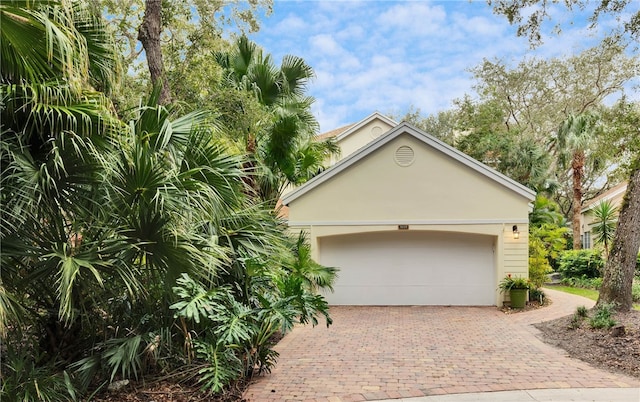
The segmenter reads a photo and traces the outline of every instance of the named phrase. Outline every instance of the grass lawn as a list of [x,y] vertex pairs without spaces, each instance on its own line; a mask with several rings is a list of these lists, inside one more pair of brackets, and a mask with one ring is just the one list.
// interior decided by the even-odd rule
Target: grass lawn
[[552,285],[554,286],[549,286],[549,288],[567,293],[573,294],[585,297],[595,301],[597,301],[599,294],[598,290],[591,289],[579,288],[561,285]]
[[[548,288],[560,291],[585,297],[595,301],[597,301],[599,294],[598,290],[591,289],[579,288],[561,285],[553,285]],[[640,310],[640,304],[634,304],[633,306],[634,310]]]

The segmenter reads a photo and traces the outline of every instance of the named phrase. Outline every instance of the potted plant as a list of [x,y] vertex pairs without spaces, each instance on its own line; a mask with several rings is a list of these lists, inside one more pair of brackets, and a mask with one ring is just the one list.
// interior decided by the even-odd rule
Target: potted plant
[[531,285],[530,281],[526,278],[517,277],[513,277],[509,274],[500,282],[499,287],[502,293],[509,292],[511,304],[511,308],[524,308],[525,306],[527,295],[527,291],[530,289]]

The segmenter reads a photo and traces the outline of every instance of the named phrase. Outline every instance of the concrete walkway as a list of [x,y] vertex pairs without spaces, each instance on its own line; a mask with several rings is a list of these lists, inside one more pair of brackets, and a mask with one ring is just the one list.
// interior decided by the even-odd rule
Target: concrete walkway
[[[601,370],[581,361],[569,358],[563,350],[552,347],[538,339],[539,331],[529,324],[550,320],[570,314],[580,305],[593,306],[592,300],[551,290],[545,290],[553,301],[551,307],[515,314],[505,314],[492,307],[454,307],[432,306],[402,307],[363,307],[341,306],[330,309],[335,323],[330,327],[297,327],[276,346],[280,358],[272,373],[259,378],[244,395],[250,402],[289,401],[310,401],[333,402],[369,401],[421,397],[416,401],[465,400],[470,399],[422,399],[453,394],[488,393],[494,397],[501,391],[566,389],[601,388],[640,388],[638,379]],[[526,391],[531,398],[535,398],[533,391]],[[517,398],[525,394],[512,394]]]

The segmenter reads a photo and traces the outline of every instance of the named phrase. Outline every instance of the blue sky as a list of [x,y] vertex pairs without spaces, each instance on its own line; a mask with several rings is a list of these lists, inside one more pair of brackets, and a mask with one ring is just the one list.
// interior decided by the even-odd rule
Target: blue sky
[[[483,58],[492,59],[499,58],[516,65],[524,56],[555,57],[577,53],[593,43],[594,33],[586,30],[584,20],[564,30],[562,35],[546,37],[544,45],[532,52],[526,39],[515,37],[515,27],[510,27],[504,17],[494,15],[485,1],[375,1],[371,0],[311,1],[289,1],[275,0],[273,14],[261,19],[261,31],[249,36],[279,63],[284,55],[290,54],[302,57],[314,68],[316,75],[309,88],[309,93],[316,98],[313,110],[323,132],[357,121],[376,111],[403,115],[412,105],[426,115],[450,108],[454,99],[473,93],[473,79],[468,69],[481,63]],[[572,17],[560,9],[551,9],[554,22],[570,22]]]

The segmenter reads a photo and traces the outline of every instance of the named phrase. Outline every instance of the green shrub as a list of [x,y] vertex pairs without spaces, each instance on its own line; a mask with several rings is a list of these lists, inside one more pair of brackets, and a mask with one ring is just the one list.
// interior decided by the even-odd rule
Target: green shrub
[[633,302],[640,303],[640,280],[636,279],[633,281],[632,290],[632,296]]
[[539,230],[532,230],[530,234],[529,243],[529,278],[535,289],[543,286],[547,279],[547,274],[553,271],[548,259],[548,251],[543,241],[538,236]]
[[587,250],[569,250],[562,253],[560,257],[558,271],[566,278],[579,278],[583,277],[590,278],[595,278],[601,276],[601,273],[604,266],[604,262],[600,253],[596,250]]
[[584,319],[588,317],[588,309],[584,306],[578,306],[574,314],[572,316],[569,326],[570,329],[576,329],[580,327]]
[[640,278],[640,252],[637,257],[636,268],[636,270],[635,275]]
[[574,278],[570,277],[568,278],[563,278],[561,281],[564,285],[581,288],[598,290],[602,284],[602,278],[586,278],[588,277]]
[[610,328],[615,325],[616,325],[616,321],[612,317],[612,313],[614,308],[614,304],[602,304],[596,308],[595,312],[589,323],[592,328],[600,329],[603,328]]
[[584,318],[588,316],[588,309],[584,306],[579,306],[578,308],[577,306],[576,313],[574,313],[580,317]]

